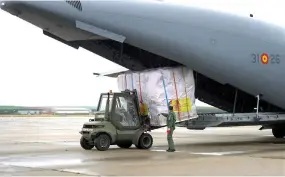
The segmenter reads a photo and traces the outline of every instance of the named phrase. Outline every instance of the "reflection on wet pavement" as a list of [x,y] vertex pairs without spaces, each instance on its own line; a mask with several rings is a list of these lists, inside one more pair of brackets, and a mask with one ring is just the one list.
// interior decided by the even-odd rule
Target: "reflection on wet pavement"
[[158,130],[151,133],[154,138],[154,146],[149,150],[140,150],[133,147],[129,149],[121,149],[116,146],[111,146],[110,150],[102,152],[96,150],[86,151],[81,148],[79,144],[80,133],[78,133],[83,123],[90,118],[84,118],[43,118],[45,119],[25,118],[20,119],[12,118],[0,118],[0,129],[1,133],[0,142],[0,174],[51,176],[55,175],[78,176],[89,175],[93,176],[106,175],[117,175],[121,176],[134,175],[138,175],[142,176],[149,175],[285,175],[285,140],[280,140],[276,139],[271,135],[271,131],[259,131],[257,127],[217,128],[208,129],[201,131],[192,131],[178,127],[174,135],[175,142],[177,151],[173,153],[166,152],[167,144],[165,130]]

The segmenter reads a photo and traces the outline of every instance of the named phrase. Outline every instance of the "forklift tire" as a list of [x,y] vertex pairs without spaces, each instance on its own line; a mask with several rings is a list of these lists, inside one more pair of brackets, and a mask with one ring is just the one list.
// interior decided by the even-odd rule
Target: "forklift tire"
[[147,149],[151,148],[153,143],[153,139],[151,135],[147,133],[144,133],[140,136],[139,141],[137,148],[142,149]]
[[96,149],[100,151],[104,151],[108,150],[110,146],[111,140],[109,136],[107,134],[103,133],[104,134],[101,134],[96,138],[94,142]]
[[130,148],[132,146],[132,142],[118,142],[117,145],[118,147],[123,148]]
[[82,136],[80,140],[80,144],[83,149],[88,150],[92,150],[90,149],[94,148],[94,145],[89,144],[87,140]]

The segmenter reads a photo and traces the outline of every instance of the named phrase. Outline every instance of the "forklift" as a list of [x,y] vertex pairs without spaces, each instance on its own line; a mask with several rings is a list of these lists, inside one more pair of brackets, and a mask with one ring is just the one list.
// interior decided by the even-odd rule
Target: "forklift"
[[111,91],[107,93],[101,93],[97,109],[94,119],[89,119],[89,122],[85,122],[80,132],[81,136],[80,143],[81,147],[86,150],[91,150],[95,146],[97,150],[101,151],[105,151],[109,149],[110,145],[116,145],[121,148],[130,148],[133,144],[139,149],[148,149],[152,147],[153,142],[153,138],[148,132],[155,129],[161,128],[166,126],[151,126],[149,116],[144,116],[140,114],[139,107],[139,102],[137,92],[135,89],[133,91],[127,90],[120,92],[114,93]]

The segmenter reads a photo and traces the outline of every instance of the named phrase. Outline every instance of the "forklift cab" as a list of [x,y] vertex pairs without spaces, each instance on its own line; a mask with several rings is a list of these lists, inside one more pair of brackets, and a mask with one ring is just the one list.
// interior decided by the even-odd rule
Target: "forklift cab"
[[[81,145],[84,149],[91,149],[95,146],[99,150],[107,150],[109,146],[115,144],[122,148],[129,148],[133,143],[137,148],[146,149],[151,148],[153,140],[151,136],[147,133],[144,133],[148,130],[144,129],[144,122],[143,118],[139,114],[139,104],[137,95],[136,90],[132,91],[126,90],[126,91],[115,93],[110,92],[108,93],[102,93],[99,100],[98,107],[96,112],[94,121],[89,122],[84,124],[81,132],[82,136],[80,141]],[[104,139],[105,144],[102,143]]]
[[[104,111],[104,121],[108,121],[114,125],[117,130],[135,130],[141,127],[142,125],[142,121],[139,116],[139,109],[137,99],[137,95],[130,91],[125,91],[127,92],[111,93],[113,92],[105,93],[101,94],[98,106],[97,113],[101,113],[101,117],[103,117],[102,114]],[[96,113],[95,115],[95,122],[97,118],[97,120],[101,120],[100,117],[96,116]]]

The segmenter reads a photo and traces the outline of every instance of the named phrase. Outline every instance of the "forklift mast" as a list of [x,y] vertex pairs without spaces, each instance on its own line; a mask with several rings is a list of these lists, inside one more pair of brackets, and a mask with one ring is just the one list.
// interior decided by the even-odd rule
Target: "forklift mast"
[[107,120],[110,120],[110,115],[109,111],[110,103],[110,94],[108,91],[107,96],[107,100],[105,112],[105,116]]

